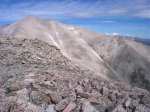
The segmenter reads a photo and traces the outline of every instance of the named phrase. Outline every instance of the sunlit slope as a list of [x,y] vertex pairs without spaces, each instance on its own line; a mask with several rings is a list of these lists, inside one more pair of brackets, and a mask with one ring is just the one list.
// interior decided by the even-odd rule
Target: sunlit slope
[[[83,38],[80,37],[80,29],[77,28],[72,26],[61,24],[61,23],[50,20],[45,19],[41,19],[30,16],[27,17],[2,29],[0,32],[0,34],[7,37],[24,38],[32,39],[37,38],[44,41],[50,43],[48,44],[53,45],[59,48],[64,55],[69,59],[79,63],[98,73],[101,77],[106,79],[117,80],[119,79],[116,73],[108,66],[107,65],[91,47],[85,42]],[[89,34],[93,35],[90,31]],[[86,32],[86,31],[87,30],[83,31]]]

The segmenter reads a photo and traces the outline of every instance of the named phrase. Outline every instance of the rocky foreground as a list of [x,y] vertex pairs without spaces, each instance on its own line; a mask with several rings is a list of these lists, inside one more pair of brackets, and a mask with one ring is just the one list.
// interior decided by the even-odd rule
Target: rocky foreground
[[0,112],[150,112],[150,93],[146,90],[128,86],[119,82],[109,82],[103,79],[98,76],[93,72],[78,64],[68,59],[62,54],[58,48],[36,39],[35,40],[21,39],[16,39],[2,38],[1,36],[0,41]]

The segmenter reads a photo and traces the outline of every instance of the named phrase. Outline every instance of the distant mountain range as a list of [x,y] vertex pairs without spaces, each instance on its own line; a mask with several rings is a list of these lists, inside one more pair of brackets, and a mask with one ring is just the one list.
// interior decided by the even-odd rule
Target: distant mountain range
[[133,36],[129,36],[119,35],[115,35],[116,38],[116,36],[122,38],[127,38],[133,40],[137,42],[144,43],[142,44],[149,45],[150,47],[150,39],[146,38],[142,38]]
[[137,38],[134,38],[135,41],[140,42],[146,45],[149,45],[150,47],[150,39]]

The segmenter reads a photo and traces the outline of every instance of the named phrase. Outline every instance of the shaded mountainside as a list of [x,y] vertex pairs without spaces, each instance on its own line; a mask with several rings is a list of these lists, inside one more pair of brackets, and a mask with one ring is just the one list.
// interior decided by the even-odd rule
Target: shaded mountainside
[[150,39],[145,39],[139,38],[135,38],[135,41],[140,42],[142,43],[150,46]]
[[99,55],[102,59],[110,65],[116,72],[121,80],[125,83],[129,84],[150,90],[150,56],[149,58],[150,52],[150,47],[148,46],[146,46],[131,40],[120,38],[108,36],[101,36],[95,40],[94,40],[92,45],[91,46]]
[[32,40],[28,39],[6,38],[1,37],[0,40],[0,103],[0,111],[3,112],[127,112],[149,112],[150,108],[150,94],[148,91],[134,87],[129,86],[118,82],[114,83],[103,79],[92,71],[87,69],[87,68],[70,60],[63,55],[58,48],[40,40],[36,39]]
[[119,35],[114,35],[114,37],[124,38],[138,42],[143,44],[146,45],[150,46],[150,41],[149,37],[145,38],[137,37],[133,36],[129,36]]

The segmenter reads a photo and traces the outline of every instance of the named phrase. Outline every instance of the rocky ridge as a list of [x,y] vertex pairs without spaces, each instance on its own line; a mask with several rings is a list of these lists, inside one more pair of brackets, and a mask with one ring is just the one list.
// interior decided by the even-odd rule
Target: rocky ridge
[[81,32],[85,32],[83,36],[93,37],[97,36],[97,34],[86,30],[81,31],[81,29],[73,26],[64,24],[59,22],[47,19],[43,19],[32,16],[28,16],[24,18],[1,29],[0,30],[0,35],[4,37],[6,37],[13,38],[11,37],[17,38],[21,38],[34,39],[36,38],[43,41],[48,43],[51,45],[55,46],[61,50],[61,54],[62,52],[67,58],[83,65],[94,71],[94,72],[98,74],[99,72],[99,76],[108,80],[118,81],[119,80],[115,73],[108,67],[105,63],[92,48],[81,38],[83,33]]
[[81,65],[76,63],[71,60],[67,59],[60,51],[61,50],[56,47],[48,44],[48,43],[41,41],[37,39],[32,40],[28,39],[5,38],[1,37],[0,40],[0,103],[0,111],[3,112],[66,112],[149,112],[150,108],[150,93],[144,89],[140,89],[136,87],[131,87],[120,82],[113,82],[102,79],[100,76],[96,75],[93,71],[89,70]]
[[120,81],[127,84],[149,90],[150,91],[150,54],[150,46],[147,46],[138,42],[134,39],[130,38],[123,38],[125,37],[115,35],[115,36],[99,34],[96,33],[84,28],[79,28],[71,25],[67,25],[59,22],[47,19],[38,18],[33,16],[28,16],[14,23],[4,26],[0,26],[0,36],[14,38],[38,39],[48,43],[53,46],[55,46],[60,49],[61,53],[67,58],[72,61],[86,67],[90,70],[95,71],[93,72],[101,77],[101,78],[112,81]]

